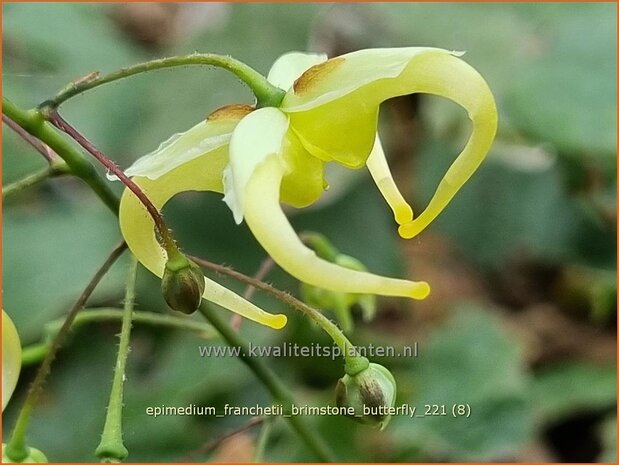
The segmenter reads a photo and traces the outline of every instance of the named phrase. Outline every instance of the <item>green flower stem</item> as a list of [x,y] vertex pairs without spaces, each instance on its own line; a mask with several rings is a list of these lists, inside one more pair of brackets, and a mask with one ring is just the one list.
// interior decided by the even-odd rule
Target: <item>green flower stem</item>
[[[132,318],[134,323],[152,326],[186,330],[198,333],[201,337],[209,339],[216,337],[216,333],[211,326],[205,323],[173,315],[134,310]],[[23,348],[22,353],[22,366],[27,366],[38,363],[45,357],[50,345],[49,341],[56,335],[62,324],[62,320],[56,320],[47,324],[45,328],[44,342],[31,345]],[[123,309],[115,308],[95,308],[93,309],[85,309],[77,315],[71,327],[72,330],[91,323],[115,321],[121,321],[123,317]]]
[[126,376],[126,364],[128,356],[134,304],[138,261],[133,255],[127,277],[127,281],[118,353],[114,371],[113,382],[107,410],[105,423],[100,443],[96,449],[95,453],[104,463],[115,463],[120,462],[128,456],[128,451],[123,443],[122,432],[123,387]]
[[76,316],[82,308],[98,284],[126,248],[127,243],[123,242],[116,246],[104,263],[95,274],[69,312],[60,330],[55,337],[43,362],[39,368],[18,416],[14,429],[5,449],[7,457],[14,462],[20,462],[27,457],[29,448],[26,444],[26,437],[27,429],[32,412],[39,399],[45,381],[51,370],[52,363],[59,349],[65,340]]
[[213,54],[203,54],[196,53],[189,55],[172,57],[154,60],[132,66],[104,75],[98,73],[92,73],[80,79],[69,84],[51,99],[41,104],[41,107],[57,108],[72,97],[105,84],[149,71],[174,67],[198,65],[203,66],[213,66],[225,69],[233,73],[245,83],[252,91],[256,97],[259,107],[270,106],[278,106],[285,95],[284,91],[270,84],[265,77],[247,65],[228,56]]
[[12,196],[39,184],[43,182],[49,178],[62,175],[67,173],[67,169],[59,170],[50,164],[50,166],[31,174],[19,180],[2,187],[2,199],[6,200]]
[[58,158],[56,154],[47,146],[31,135],[15,122],[4,114],[2,114],[2,121],[21,137],[24,140],[28,143],[37,151],[47,160],[50,165],[53,161]]
[[299,236],[302,241],[313,249],[319,257],[331,262],[335,262],[339,253],[326,238],[326,237],[318,233],[312,232],[302,232]]
[[81,152],[77,150],[54,129],[49,123],[45,121],[42,114],[37,110],[26,110],[22,109],[3,97],[2,102],[2,113],[30,134],[46,144],[66,162],[70,169],[72,174],[82,179],[114,214],[118,215],[119,199],[99,175],[94,167],[84,156]]
[[[231,346],[240,348],[239,358],[252,370],[255,375],[269,391],[275,401],[282,404],[285,412],[289,414],[295,401],[293,396],[281,379],[258,358],[249,356],[250,353],[248,343],[241,338],[209,304],[203,302],[199,310],[204,316],[221,335],[224,340]],[[303,440],[308,447],[313,451],[320,460],[327,462],[334,462],[331,452],[314,430],[306,424],[303,417],[294,415],[286,418],[292,427]]]
[[198,264],[216,272],[233,278],[239,281],[262,290],[274,296],[279,300],[301,312],[310,318],[316,323],[330,336],[340,349],[347,363],[351,360],[359,358],[356,354],[355,346],[351,342],[336,325],[336,324],[326,317],[318,310],[297,299],[291,295],[255,278],[245,275],[226,266],[217,264],[195,256],[190,256],[191,259]]
[[22,368],[36,364],[37,364],[44,360],[48,353],[51,345],[51,343],[47,341],[29,345],[22,348],[22,356],[21,360]]

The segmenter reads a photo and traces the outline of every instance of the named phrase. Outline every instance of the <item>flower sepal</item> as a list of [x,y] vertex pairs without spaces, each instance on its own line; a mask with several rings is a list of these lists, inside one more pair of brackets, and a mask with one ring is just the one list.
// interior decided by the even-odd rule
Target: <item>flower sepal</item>
[[171,258],[166,263],[161,283],[162,293],[169,307],[176,311],[186,314],[192,314],[197,310],[201,302],[205,287],[204,275],[201,269],[197,264],[178,252]]
[[[373,304],[367,295],[377,295],[424,299],[431,293],[428,282],[392,278],[358,270],[325,257],[302,242],[282,210],[281,202],[301,209],[316,202],[328,186],[324,178],[324,166],[331,161],[355,170],[365,165],[393,213],[401,237],[410,240],[430,225],[478,168],[487,155],[496,134],[498,118],[494,97],[483,77],[460,58],[463,53],[428,47],[404,47],[362,50],[329,59],[324,54],[287,53],[276,61],[268,77],[273,93],[257,95],[259,106],[233,105],[220,109],[188,131],[172,137],[151,154],[139,160],[126,171],[159,210],[175,194],[188,191],[210,191],[222,193],[237,223],[245,222],[256,239],[282,269],[308,285],[341,294],[334,301],[342,318],[350,317],[345,296],[356,294],[367,318],[371,317]],[[444,97],[463,107],[472,123],[469,139],[446,172],[424,210],[415,214],[395,183],[377,133],[379,107],[387,99],[417,92]],[[163,276],[166,255],[155,235],[152,224],[140,201],[126,189],[120,205],[120,228],[130,249],[145,267],[158,276]],[[285,316],[268,313],[212,280],[207,279],[203,298],[267,326],[278,329],[286,324]],[[320,293],[319,299],[324,300],[328,294]]]
[[28,455],[19,461],[17,462],[14,461],[9,458],[6,453],[6,449],[7,445],[3,443],[2,446],[2,463],[44,463],[48,463],[48,460],[44,453],[38,449],[31,447],[27,447]]

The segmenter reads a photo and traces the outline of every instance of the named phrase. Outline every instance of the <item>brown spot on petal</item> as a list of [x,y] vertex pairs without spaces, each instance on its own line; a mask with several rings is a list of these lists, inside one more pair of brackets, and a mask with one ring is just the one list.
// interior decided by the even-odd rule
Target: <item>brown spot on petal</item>
[[207,121],[213,122],[214,121],[238,120],[255,110],[255,106],[244,104],[230,104],[232,105],[227,105],[220,108],[211,113],[207,118]]
[[293,89],[295,93],[302,93],[307,91],[310,87],[323,78],[346,60],[342,57],[338,57],[326,61],[320,64],[314,66],[305,71],[293,84]]

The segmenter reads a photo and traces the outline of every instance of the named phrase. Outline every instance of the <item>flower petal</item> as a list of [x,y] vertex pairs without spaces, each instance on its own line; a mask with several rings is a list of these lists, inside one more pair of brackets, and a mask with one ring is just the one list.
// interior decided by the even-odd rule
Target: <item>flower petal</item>
[[[189,162],[217,148],[228,144],[233,129],[238,121],[224,121],[213,123],[202,121],[184,133],[175,134],[165,141],[154,151],[141,157],[125,170],[125,174],[130,177],[136,176],[147,177],[154,180],[181,165]],[[117,176],[107,176],[115,181]]]
[[342,267],[319,258],[316,253],[304,245],[290,225],[279,204],[280,185],[286,173],[286,166],[279,157],[272,155],[256,168],[246,187],[245,210],[245,219],[253,234],[273,259],[277,263],[288,272],[300,280],[312,285],[336,291],[409,297],[417,299],[424,299],[429,294],[429,285],[424,282],[414,282],[383,277]]
[[269,156],[280,153],[284,138],[288,128],[288,117],[276,108],[268,107],[257,110],[243,119],[234,130],[230,143],[230,157],[229,166],[226,170],[224,180],[225,201],[232,211],[237,224],[242,223],[245,201],[245,186],[256,168],[260,164]]
[[270,70],[267,78],[270,83],[286,91],[292,87],[295,80],[299,78],[304,72],[313,66],[321,63],[327,61],[327,55],[319,53],[290,52],[281,56],[275,61]]
[[[403,77],[402,75],[417,57],[431,55],[448,55],[461,56],[463,52],[450,52],[443,49],[427,47],[403,47],[401,48],[375,48],[356,51],[327,60],[308,69],[297,79],[291,92],[286,95],[281,107],[282,110],[289,113],[307,111],[343,97],[348,94],[380,81],[387,86],[386,93],[392,93],[389,88],[395,84],[390,80]],[[372,103],[380,103],[384,98],[385,89],[378,89],[382,93],[372,98],[371,93],[365,89]],[[405,88],[416,82],[403,83]],[[416,90],[404,93],[420,92]]]
[[[223,192],[222,173],[228,161],[228,146],[221,146],[200,157],[182,165],[154,180],[142,176],[133,179],[141,188],[158,210],[172,197],[187,190]],[[143,205],[130,190],[126,189],[121,199],[120,214],[119,220],[122,233],[130,249],[144,266],[156,275],[162,277],[167,258],[166,253],[157,240],[154,223]],[[205,277],[204,298],[256,322],[278,329],[286,325],[286,315],[274,315],[266,312],[228,289]]]
[[269,107],[260,109],[245,117],[234,130],[230,144],[230,162],[224,173],[225,201],[232,210],[237,224],[242,221],[245,208],[246,186],[257,167],[272,155],[278,156],[285,165],[287,174],[281,187],[282,201],[297,207],[307,206],[315,201],[324,191],[323,163],[307,152],[293,132],[288,132],[288,117],[278,109]]
[[324,162],[313,156],[306,150],[294,132],[288,130],[282,146],[281,158],[286,168],[286,174],[283,179],[280,191],[280,201],[298,208],[306,207],[313,203],[321,196],[328,186],[324,178]]
[[292,91],[285,96],[281,109],[289,114],[291,127],[298,135],[304,146],[315,156],[325,161],[336,161],[353,169],[364,165],[374,144],[379,104],[392,97],[419,92],[443,96],[464,107],[473,123],[472,133],[465,147],[448,170],[424,212],[416,219],[401,226],[398,231],[404,238],[411,238],[425,228],[444,208],[477,168],[488,152],[494,138],[497,126],[497,112],[493,96],[483,78],[470,66],[452,53],[445,50],[428,48],[397,48],[364,50],[329,60],[308,70],[296,81]]
[[377,133],[374,145],[367,161],[367,167],[373,179],[384,198],[394,213],[395,221],[401,225],[412,221],[413,217],[413,211],[400,192],[396,185],[387,163],[380,139]]
[[13,322],[6,312],[2,309],[2,410],[4,410],[14,391],[19,377],[21,366],[21,345],[18,333]]

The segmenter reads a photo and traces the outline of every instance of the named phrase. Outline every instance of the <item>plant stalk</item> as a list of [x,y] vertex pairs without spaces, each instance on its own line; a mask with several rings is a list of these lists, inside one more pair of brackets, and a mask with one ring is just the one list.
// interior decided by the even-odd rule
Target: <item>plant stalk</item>
[[[290,413],[295,402],[293,395],[279,377],[258,358],[249,356],[250,352],[248,343],[241,338],[209,304],[203,302],[199,310],[230,346],[238,347],[240,351],[239,358],[252,370],[255,375],[270,392],[275,402],[282,404],[285,412]],[[325,462],[334,462],[332,453],[313,429],[309,427],[301,416],[292,415],[286,418],[292,427],[319,459]]]
[[115,366],[112,387],[108,404],[105,423],[100,442],[95,452],[102,462],[111,463],[122,462],[128,455],[128,451],[124,445],[122,434],[123,387],[126,376],[126,364],[130,348],[129,346],[135,296],[138,261],[133,255],[128,273],[119,345],[117,359]]
[[29,144],[47,160],[50,164],[54,161],[55,157],[53,152],[46,145],[42,143],[36,138],[31,135],[20,126],[14,121],[4,114],[2,116],[2,121],[8,126]]
[[28,456],[28,447],[26,443],[26,437],[27,429],[32,412],[39,399],[45,381],[51,370],[51,366],[59,349],[66,339],[75,318],[101,280],[127,247],[124,241],[116,246],[88,284],[69,312],[60,330],[55,337],[43,362],[39,368],[33,382],[30,387],[25,401],[20,411],[14,428],[5,450],[8,458],[15,462],[20,462]]
[[72,126],[56,111],[52,110],[47,113],[46,117],[48,121],[59,129],[67,134],[72,138],[107,169],[119,178],[126,187],[129,188],[145,207],[152,218],[156,226],[170,259],[174,258],[180,253],[172,236],[160,212],[152,203],[148,197],[135,182],[124,173],[115,162],[110,159]]
[[7,200],[11,197],[23,191],[40,184],[49,178],[61,175],[66,173],[66,171],[59,171],[51,165],[43,169],[33,173],[19,180],[2,187],[2,199]]
[[249,87],[256,97],[258,107],[271,106],[279,106],[286,92],[274,86],[261,74],[247,65],[229,56],[213,54],[203,54],[195,53],[190,55],[172,57],[154,60],[132,66],[104,75],[97,72],[92,73],[69,84],[51,99],[41,103],[40,108],[56,109],[62,104],[71,98],[82,93],[108,83],[146,72],[161,69],[183,66],[213,66],[225,69],[233,73]]
[[255,287],[270,294],[276,298],[307,316],[322,328],[332,339],[337,344],[345,358],[355,356],[355,347],[347,337],[342,332],[333,321],[329,319],[316,309],[295,298],[291,295],[272,286],[264,282],[234,270],[229,267],[211,262],[200,257],[190,256],[189,258],[198,264],[219,273],[233,278],[244,283]]
[[[206,323],[201,322],[174,315],[154,313],[149,311],[142,311],[134,310],[132,318],[134,324],[140,324],[175,329],[179,329],[196,332],[204,338],[209,339],[214,338],[216,334],[212,327]],[[50,341],[60,329],[63,321],[55,320],[46,325],[45,330],[44,341],[22,348],[22,366],[27,366],[38,363],[42,360],[49,349]],[[123,309],[113,308],[98,308],[90,309],[86,308],[77,315],[71,327],[72,330],[91,323],[115,321],[121,321],[123,317]]]
[[37,110],[25,110],[20,108],[7,99],[3,97],[2,102],[2,113],[32,136],[43,142],[66,162],[73,174],[83,180],[114,214],[118,216],[119,199],[104,180],[100,177],[93,165],[87,160],[81,152],[77,150],[56,131],[51,124],[45,121],[42,114]]

